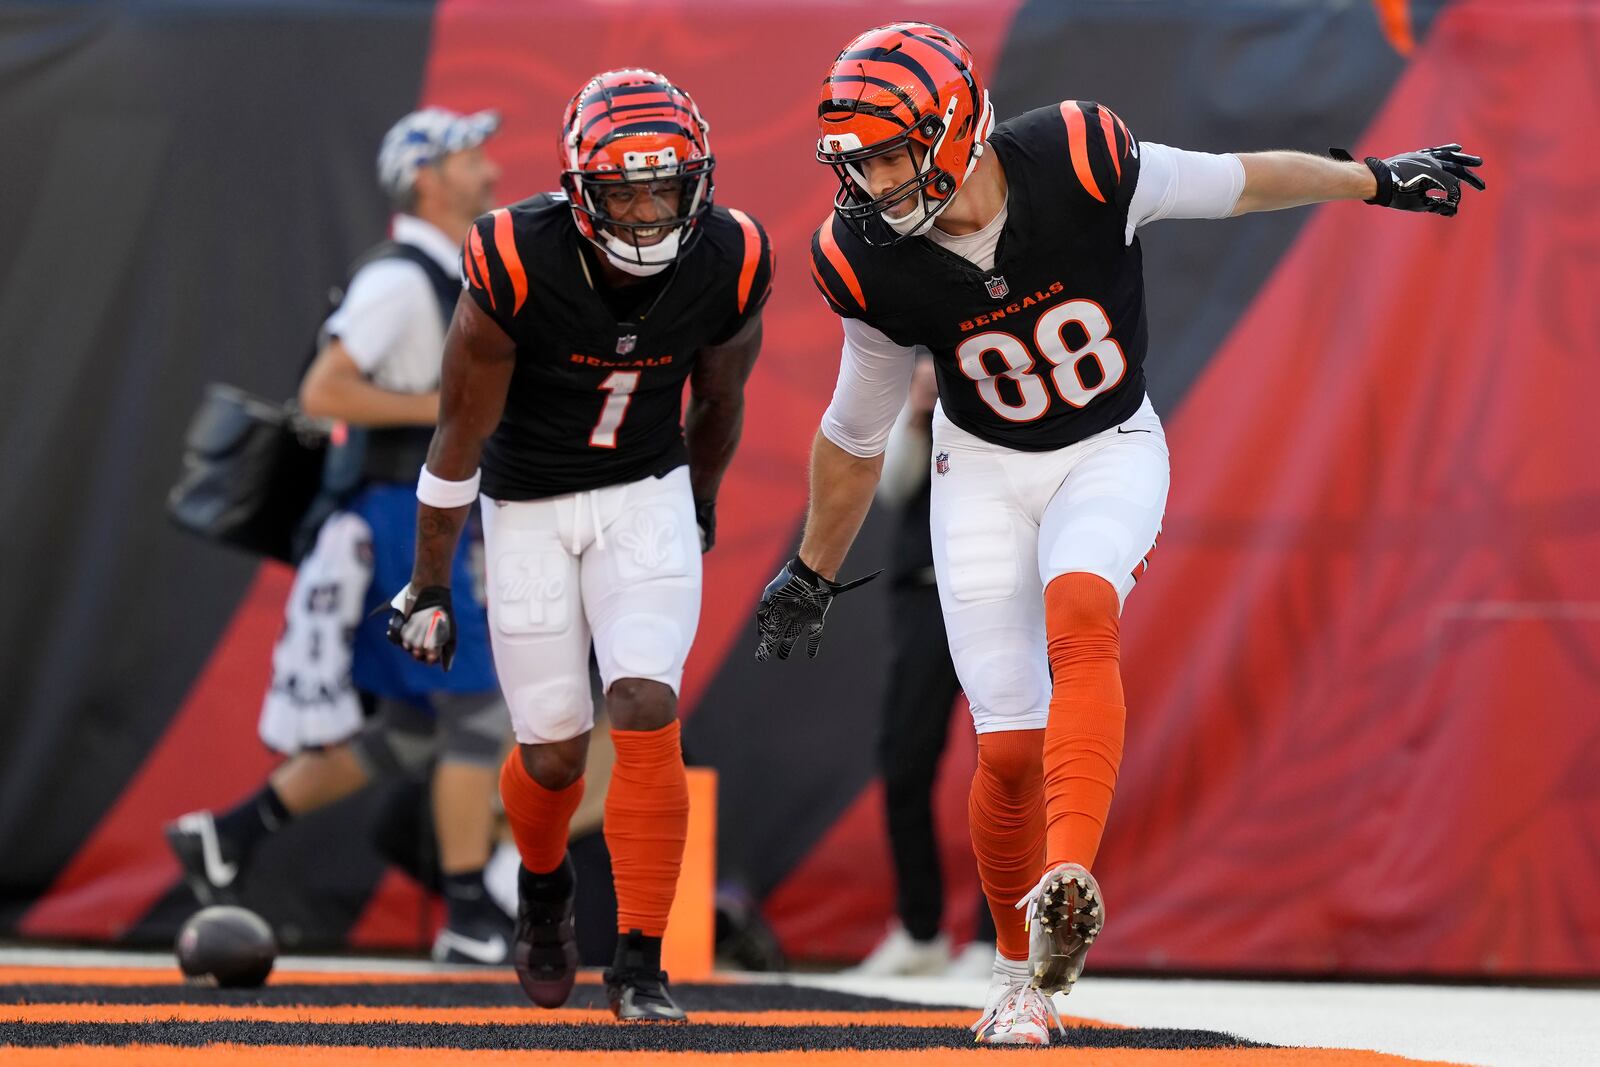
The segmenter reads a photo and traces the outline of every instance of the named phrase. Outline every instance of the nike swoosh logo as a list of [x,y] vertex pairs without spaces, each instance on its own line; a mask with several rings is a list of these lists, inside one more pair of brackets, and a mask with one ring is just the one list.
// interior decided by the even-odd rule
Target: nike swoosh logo
[[444,930],[439,933],[437,941],[447,947],[452,948],[484,964],[493,964],[502,962],[506,959],[507,945],[504,937],[498,934],[487,940],[474,939],[450,930]]
[[198,814],[184,819],[188,824],[185,829],[198,834],[201,840],[202,856],[207,879],[218,887],[226,887],[231,885],[238,873],[238,864],[226,862],[222,857],[214,823],[211,818]]
[[1129,429],[1122,427],[1118,427],[1116,431],[1120,434],[1141,433],[1152,433],[1153,431],[1146,429]]

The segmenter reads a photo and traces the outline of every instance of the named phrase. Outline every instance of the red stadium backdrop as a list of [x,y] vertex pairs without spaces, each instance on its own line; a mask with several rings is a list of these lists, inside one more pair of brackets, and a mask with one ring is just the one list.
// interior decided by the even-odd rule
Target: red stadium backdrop
[[[1145,233],[1152,315],[1151,390],[1167,421],[1175,478],[1159,555],[1129,602],[1124,625],[1130,744],[1099,870],[1113,916],[1094,958],[1097,969],[1600,976],[1600,526],[1600,452],[1588,401],[1600,393],[1600,208],[1591,192],[1600,164],[1600,12],[1582,1],[1228,5],[1227,14],[1086,3],[950,3],[917,11],[964,35],[985,67],[1002,115],[1072,97],[1104,99],[1147,139],[1211,150],[1348,145],[1362,154],[1457,140],[1486,157],[1487,194],[1471,195],[1452,223],[1347,204],[1235,222],[1163,223]],[[425,59],[384,91],[395,116],[419,102],[504,113],[494,147],[511,199],[553,186],[559,108],[587,75],[611,65],[651,65],[688,87],[711,122],[719,198],[762,219],[780,263],[742,447],[720,499],[720,544],[707,560],[705,614],[683,692],[690,756],[717,764],[723,784],[723,870],[754,889],[793,956],[858,957],[881,935],[893,895],[871,755],[882,679],[880,590],[835,614],[821,660],[758,671],[750,661],[752,605],[763,581],[792,548],[804,505],[805,455],[837,370],[838,328],[805,276],[806,244],[832,197],[832,177],[811,161],[816,93],[828,59],[869,18],[858,4],[608,3],[541,5],[445,0],[397,29]],[[20,861],[0,895],[3,926],[23,936],[159,942],[189,906],[159,839],[160,821],[191,807],[235,802],[271,764],[254,742],[254,720],[287,579],[182,540],[147,501],[132,513],[155,546],[144,561],[122,545],[96,546],[107,582],[82,590],[89,602],[142,565],[181,581],[196,604],[147,635],[116,638],[171,665],[166,679],[121,683],[110,663],[98,689],[19,661],[24,712],[81,724],[91,744],[8,726],[0,839]],[[416,887],[372,858],[323,860],[358,820],[354,814],[310,824],[265,912],[310,944],[425,945]],[[965,935],[977,898],[963,819],[973,743],[960,705],[937,791],[952,931]],[[205,379],[249,373],[168,326],[168,376],[189,388],[132,450],[157,502],[187,403]],[[349,159],[292,158],[364,210],[374,111]],[[335,124],[348,77],[331,61],[320,76],[331,118],[286,114],[276,137]],[[850,568],[876,567],[890,547],[871,524]],[[321,264],[329,273],[371,239],[342,234]],[[318,278],[278,295],[311,312]],[[40,44],[41,53],[91,84],[98,74]],[[174,257],[171,286],[194,286],[195,261]],[[67,796],[87,796],[29,826],[24,816]],[[53,516],[64,540],[95,519]],[[22,335],[0,303],[0,342]],[[273,217],[231,222],[269,236]],[[90,639],[64,631],[45,652]],[[0,209],[0,237],[23,226]]]
[[1572,131],[1600,128],[1593,53],[1572,47],[1574,28],[1560,5],[1512,5],[1486,0],[1446,9],[1359,144],[1367,149],[1457,139],[1492,159],[1490,189],[1449,224],[1346,207],[1321,208],[1168,423],[1175,478],[1158,567],[1126,621],[1131,706],[1141,710],[1103,865],[1124,904],[1100,951],[1101,962],[1153,966],[1577,973],[1594,967],[1600,924],[1600,535],[1591,398],[1600,386],[1595,350],[1600,214],[1583,196],[1600,150]]

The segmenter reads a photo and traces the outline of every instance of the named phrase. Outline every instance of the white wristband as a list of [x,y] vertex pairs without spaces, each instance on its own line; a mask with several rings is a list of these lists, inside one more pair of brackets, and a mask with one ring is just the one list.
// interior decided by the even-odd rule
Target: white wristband
[[477,499],[481,475],[481,471],[475,470],[469,479],[461,481],[450,481],[434,476],[424,464],[420,472],[416,494],[420,503],[440,509],[449,509],[473,504]]

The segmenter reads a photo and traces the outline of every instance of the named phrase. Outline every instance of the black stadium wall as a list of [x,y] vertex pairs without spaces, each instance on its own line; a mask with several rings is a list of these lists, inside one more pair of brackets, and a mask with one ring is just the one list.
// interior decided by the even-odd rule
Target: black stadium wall
[[[206,381],[230,381],[269,397],[291,395],[327,297],[353,257],[383,233],[387,211],[372,174],[375,146],[390,123],[417,104],[429,40],[431,12],[422,4],[40,4],[0,9],[0,124],[8,146],[0,155],[0,243],[5,287],[0,292],[0,439],[14,460],[0,476],[8,524],[6,582],[34,606],[0,621],[8,696],[0,724],[0,841],[11,851],[0,890],[5,926],[14,929],[115,805],[170,725],[257,572],[256,562],[191,541],[167,525],[162,508],[189,416]],[[228,748],[260,748],[248,734]]]
[[[940,4],[936,17],[971,43],[1002,116],[1072,98],[1103,100],[1142,138],[1191,148],[1398,151],[1458,138],[1488,158],[1489,189],[1450,223],[1345,204],[1217,222],[1163,222],[1143,235],[1151,312],[1150,392],[1173,441],[1174,491],[1160,553],[1127,607],[1130,748],[1101,868],[1121,915],[1096,956],[1108,968],[1600,975],[1600,920],[1576,903],[1600,892],[1598,583],[1600,493],[1581,396],[1600,384],[1591,291],[1600,267],[1600,222],[1577,176],[1594,174],[1600,15],[1584,2],[1052,2]],[[558,109],[588,73],[616,65],[652,65],[688,87],[711,122],[719,198],[761,218],[780,265],[744,442],[721,501],[719,547],[708,557],[705,617],[683,691],[688,754],[720,771],[720,871],[755,892],[793,955],[844,959],[870,948],[893,902],[873,759],[888,612],[878,585],[835,610],[817,662],[753,663],[750,617],[763,582],[792,549],[805,501],[804,458],[837,369],[838,330],[806,277],[806,241],[827,210],[832,179],[811,161],[816,85],[837,47],[874,18],[855,3],[442,3],[10,4],[0,9],[0,499],[6,533],[0,647],[8,689],[0,745],[0,934],[160,944],[192,906],[160,841],[160,822],[194,806],[232,804],[272,765],[253,731],[288,574],[177,533],[161,511],[188,416],[207,381],[230,381],[268,396],[290,395],[330,286],[385,227],[372,161],[387,124],[419,104],[501,109],[505,200],[553,186]],[[251,898],[293,944],[418,947],[429,937],[421,898],[369,845],[378,796],[314,815],[264,849]],[[1458,891],[1491,858],[1523,858],[1570,850],[1566,885],[1544,886],[1514,944],[1485,948],[1492,901]],[[938,791],[951,928],[963,933],[976,897],[963,813],[973,746],[958,708]],[[891,550],[885,517],[874,514],[846,570],[876,568]],[[1536,705],[1537,740],[1503,741],[1505,706]],[[1215,924],[1191,922],[1197,885],[1239,903]],[[1386,886],[1382,901],[1354,907],[1339,871]]]

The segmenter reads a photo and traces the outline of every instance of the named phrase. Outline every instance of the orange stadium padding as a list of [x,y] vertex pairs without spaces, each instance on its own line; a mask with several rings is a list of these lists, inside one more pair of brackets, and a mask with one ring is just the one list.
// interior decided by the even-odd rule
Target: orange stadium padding
[[714,966],[717,817],[717,775],[714,769],[692,767],[687,769],[689,800],[688,830],[678,884],[662,946],[662,966],[676,980],[702,980],[711,974]]

